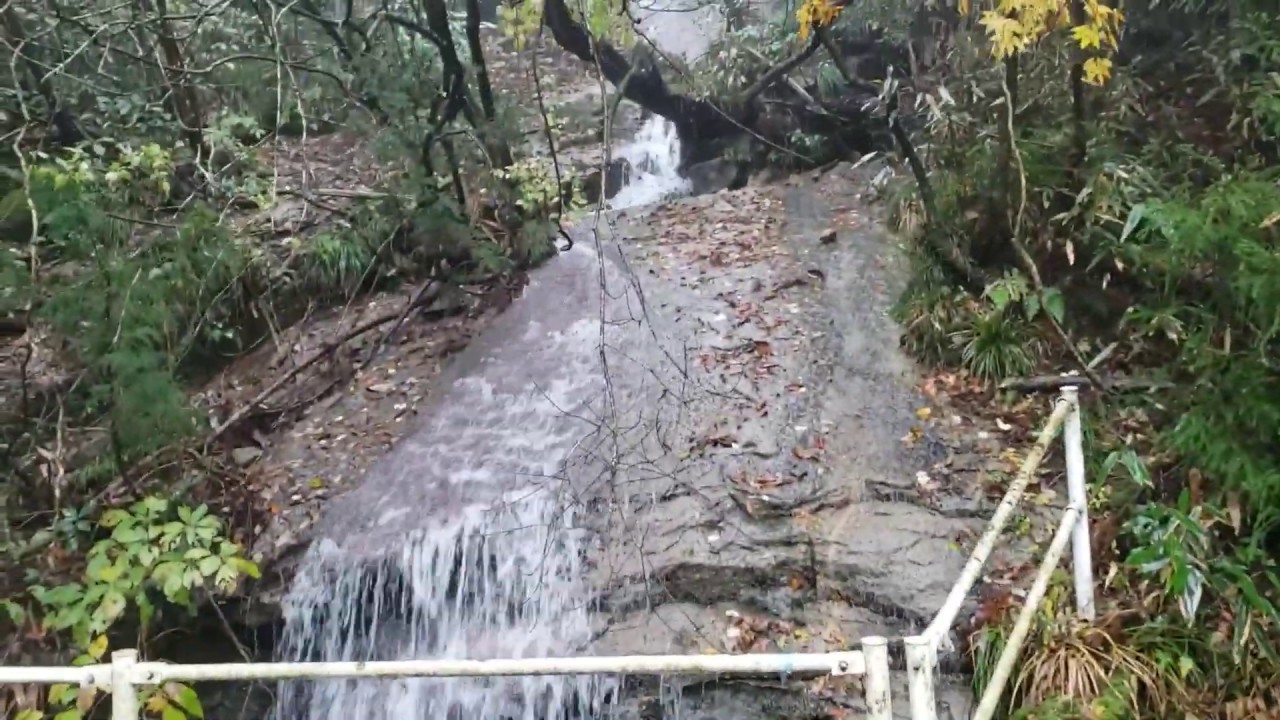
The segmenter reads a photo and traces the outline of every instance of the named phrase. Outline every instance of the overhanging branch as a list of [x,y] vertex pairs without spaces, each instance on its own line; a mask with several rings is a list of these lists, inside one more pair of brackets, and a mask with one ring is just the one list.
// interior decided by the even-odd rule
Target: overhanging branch
[[679,135],[686,144],[739,132],[745,125],[735,112],[721,108],[710,102],[672,92],[656,67],[644,72],[634,72],[630,61],[607,41],[594,40],[586,29],[573,18],[564,0],[545,0],[543,20],[558,45],[584,62],[599,66],[606,80],[621,90],[624,97],[675,124]]

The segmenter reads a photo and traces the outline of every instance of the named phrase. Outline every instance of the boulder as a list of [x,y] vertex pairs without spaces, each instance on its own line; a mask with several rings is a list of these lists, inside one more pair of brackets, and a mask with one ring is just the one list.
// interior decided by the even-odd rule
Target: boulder
[[722,157],[689,165],[684,170],[683,174],[690,182],[692,195],[710,194],[726,190],[733,190],[745,186],[749,174],[746,163]]

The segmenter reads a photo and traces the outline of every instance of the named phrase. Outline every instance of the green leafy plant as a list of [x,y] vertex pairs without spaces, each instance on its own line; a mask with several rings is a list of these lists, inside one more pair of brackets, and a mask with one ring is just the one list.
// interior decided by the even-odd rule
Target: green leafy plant
[[[108,649],[108,631],[132,609],[139,617],[139,641],[144,641],[151,623],[166,604],[194,614],[198,590],[212,594],[232,592],[244,577],[260,577],[258,566],[244,556],[239,546],[225,537],[223,523],[203,505],[193,508],[151,495],[126,508],[113,508],[103,513],[96,525],[106,534],[91,545],[81,580],[50,587],[38,584],[29,589],[42,611],[44,627],[52,631],[67,631],[81,652],[72,663],[79,665],[102,662]],[[203,717],[203,710],[193,688],[176,682],[157,688],[145,688],[141,693],[147,711],[165,720]],[[95,697],[94,689],[55,684],[50,690],[47,702],[56,709],[55,720],[77,720],[88,715]],[[5,603],[15,623],[24,619],[15,603]],[[29,710],[24,718],[45,718],[42,711]]]
[[1033,348],[1036,344],[1034,338],[1025,322],[1012,313],[993,308],[977,312],[972,318],[970,324],[952,332],[950,339],[959,350],[963,365],[978,378],[993,381],[1012,376],[1024,374],[1030,370],[1034,362]]
[[132,607],[138,611],[144,633],[156,612],[159,599],[194,612],[194,591],[202,588],[212,592],[230,592],[243,576],[258,577],[257,565],[244,557],[237,545],[224,537],[222,522],[203,505],[193,509],[155,496],[143,499],[127,509],[112,509],[105,512],[97,524],[110,535],[95,542],[87,553],[88,562],[82,581],[51,587],[33,586],[30,593],[45,609],[45,624],[51,629],[69,631],[79,646],[88,647]]

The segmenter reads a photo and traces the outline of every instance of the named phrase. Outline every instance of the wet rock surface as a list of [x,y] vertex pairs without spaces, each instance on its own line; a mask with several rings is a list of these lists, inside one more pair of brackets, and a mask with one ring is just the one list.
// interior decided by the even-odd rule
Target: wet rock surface
[[[590,623],[590,634],[559,648],[554,632],[539,653],[817,652],[853,648],[864,635],[903,637],[927,624],[957,577],[986,501],[972,490],[986,451],[943,427],[923,424],[917,373],[897,347],[898,330],[887,315],[899,275],[893,247],[855,196],[862,175],[837,170],[816,183],[806,176],[778,186],[750,187],[584,219],[574,230],[576,249],[534,273],[522,297],[451,361],[404,435],[353,490],[332,500],[317,528],[330,559],[340,547],[347,564],[380,563],[379,557],[423,554],[409,539],[459,525],[486,507],[508,506],[521,493],[552,499],[553,511],[537,542],[554,544],[527,557],[539,562],[557,551],[556,572],[582,577],[555,588],[559,610]],[[630,683],[622,715],[692,717],[788,718],[825,707],[857,712],[860,689],[833,682],[737,681],[691,678],[660,686],[640,680]],[[489,627],[482,644],[452,649],[465,655],[504,655],[503,629]],[[963,682],[943,680],[940,699],[959,716],[969,701]],[[838,226],[840,243],[823,243],[818,237]],[[409,597],[423,578],[398,579]],[[897,688],[897,712],[906,712],[905,687]]]
[[691,186],[691,194],[698,195],[715,193],[726,189],[733,190],[739,189],[746,184],[748,172],[744,164],[724,157],[692,164],[684,170]]
[[[663,455],[634,452],[613,468],[615,491],[590,514],[601,537],[595,564],[604,611],[597,652],[824,651],[853,647],[862,635],[901,637],[924,625],[939,608],[964,562],[964,539],[980,527],[980,520],[920,497],[920,477],[949,456],[955,441],[921,434],[916,371],[898,349],[898,331],[886,313],[898,288],[893,246],[868,217],[842,233],[840,245],[815,241],[832,222],[830,204],[807,178],[781,186],[707,195],[640,213],[614,232],[626,237],[655,315],[663,315],[692,360],[680,398],[667,397],[684,415],[665,419],[686,444]],[[753,699],[740,717],[792,717],[819,696],[810,691],[762,705]],[[764,692],[758,685],[736,685],[701,693],[684,709],[732,707],[725,694]],[[965,708],[967,694],[955,682],[942,693],[948,707]],[[824,182],[851,191],[858,180],[834,175]],[[630,448],[644,448],[642,432],[632,430]]]

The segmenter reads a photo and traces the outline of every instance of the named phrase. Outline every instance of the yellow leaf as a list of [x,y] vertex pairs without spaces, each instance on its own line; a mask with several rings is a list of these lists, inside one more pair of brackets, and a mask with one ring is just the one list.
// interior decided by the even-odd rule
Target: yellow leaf
[[96,660],[100,660],[104,655],[108,647],[108,639],[106,635],[99,635],[91,641],[86,649],[88,655]]
[[1081,49],[1101,48],[1101,34],[1097,28],[1089,25],[1080,25],[1072,28],[1072,34]]
[[161,693],[154,693],[144,703],[145,707],[153,714],[160,714],[168,707],[170,703],[168,698]]
[[1095,85],[1104,85],[1110,77],[1111,71],[1111,60],[1104,58],[1098,58],[1097,57],[1086,60],[1083,66],[1084,76],[1084,80],[1090,84]]
[[933,410],[929,407],[921,407],[915,410],[915,414],[918,419],[922,421],[928,420],[931,416]]
[[833,4],[832,0],[807,0],[796,10],[796,18],[799,26],[798,35],[801,40],[806,40],[811,31],[831,25],[839,15],[843,8]]
[[1020,50],[1026,42],[1023,25],[1013,18],[1006,17],[994,11],[988,11],[983,14],[979,22],[985,27],[992,45],[992,52],[994,56],[1001,59],[1012,56]]
[[959,14],[963,16],[967,16],[971,10],[971,4],[970,0],[959,0],[958,9]]

